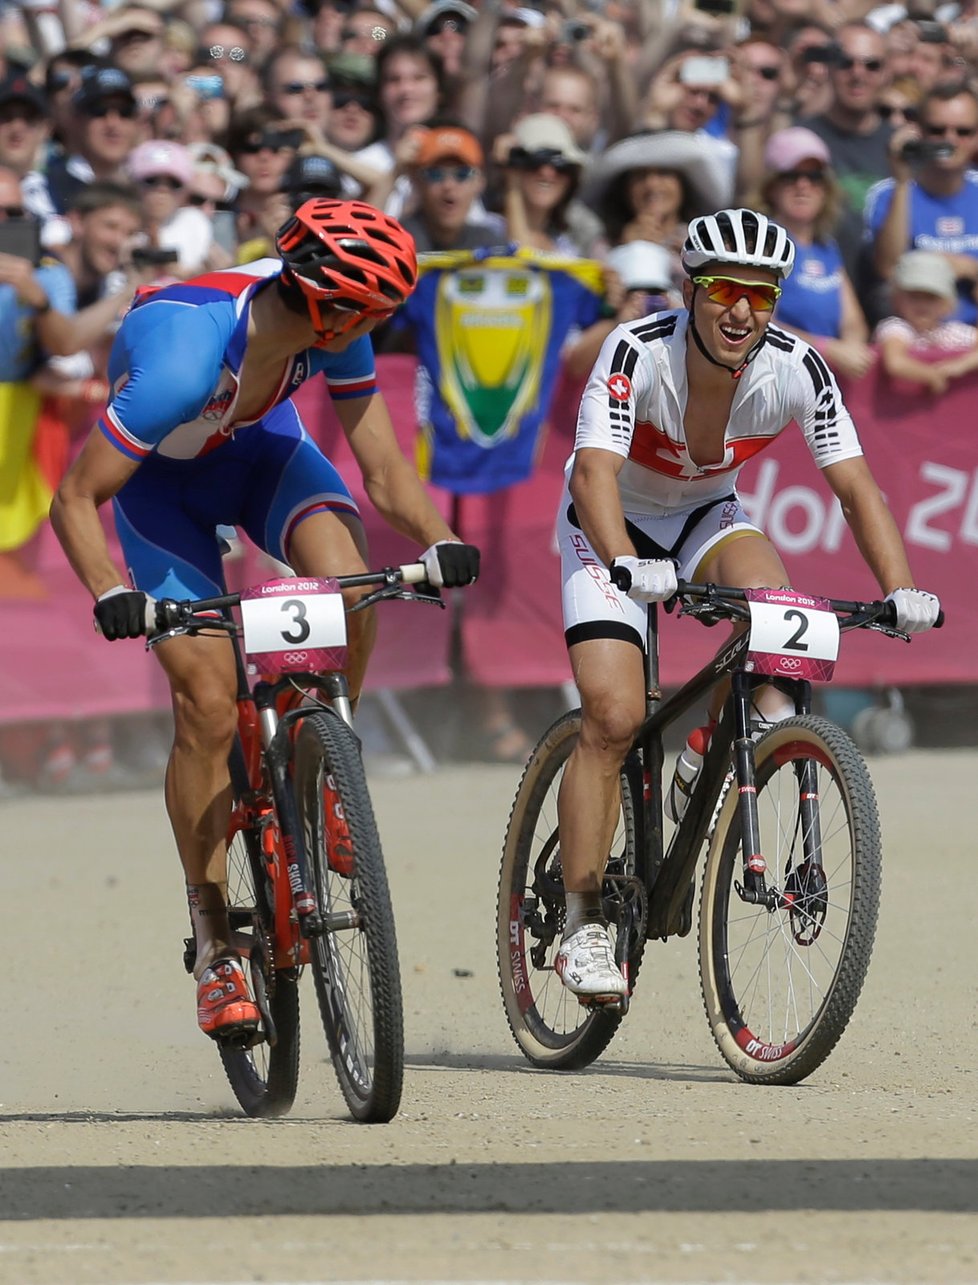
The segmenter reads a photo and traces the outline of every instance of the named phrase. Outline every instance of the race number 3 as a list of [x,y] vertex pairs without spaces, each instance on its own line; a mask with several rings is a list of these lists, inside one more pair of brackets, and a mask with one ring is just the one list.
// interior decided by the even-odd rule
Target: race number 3
[[839,650],[840,632],[838,619],[825,599],[814,598],[787,590],[747,590],[750,607],[750,642],[745,668],[756,673],[818,681],[830,681]]
[[347,633],[343,600],[334,579],[276,579],[253,587],[242,594],[241,607],[245,651],[248,662],[263,673],[335,670],[345,668]]

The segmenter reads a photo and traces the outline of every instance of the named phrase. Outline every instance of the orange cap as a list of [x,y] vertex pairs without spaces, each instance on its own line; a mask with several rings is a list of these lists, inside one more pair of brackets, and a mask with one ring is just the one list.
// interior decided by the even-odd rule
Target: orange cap
[[482,168],[484,164],[484,155],[480,144],[475,135],[463,127],[445,126],[428,129],[420,145],[416,163],[420,166],[427,166],[440,161],[454,159],[466,164]]

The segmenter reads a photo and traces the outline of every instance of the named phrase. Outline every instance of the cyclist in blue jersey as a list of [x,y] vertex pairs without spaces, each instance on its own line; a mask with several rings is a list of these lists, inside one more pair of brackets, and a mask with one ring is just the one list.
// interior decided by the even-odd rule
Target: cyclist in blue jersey
[[[372,503],[393,527],[419,543],[432,585],[450,587],[472,583],[478,572],[478,549],[460,542],[442,519],[396,442],[386,406],[377,388],[369,332],[409,297],[417,282],[413,239],[394,219],[361,202],[314,199],[304,203],[277,234],[278,259],[261,260],[141,294],[116,336],[109,364],[110,403],[54,498],[51,521],[73,567],[95,600],[96,627],[110,640],[142,635],[150,599],[212,596],[224,592],[217,525],[240,525],[257,545],[304,576],[323,577],[366,571],[366,540],[356,504],[344,481],[305,431],[289,396],[307,377],[323,374]],[[199,1025],[215,1038],[256,1028],[259,1015],[232,944],[226,908],[226,832],[231,800],[227,762],[237,724],[233,652],[226,638],[184,637],[164,641],[155,649],[170,682],[175,728],[165,787],[166,803],[185,874],[195,941]],[[371,611],[350,616],[349,682],[356,699],[375,633]],[[128,582],[110,557],[97,509],[111,498],[128,573]]]

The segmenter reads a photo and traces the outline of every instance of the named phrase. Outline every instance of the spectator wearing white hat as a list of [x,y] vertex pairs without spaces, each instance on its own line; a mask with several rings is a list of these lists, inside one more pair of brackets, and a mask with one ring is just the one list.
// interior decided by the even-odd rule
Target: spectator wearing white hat
[[873,336],[879,348],[882,366],[890,378],[918,389],[922,386],[935,395],[943,393],[952,381],[978,369],[978,330],[972,325],[950,319],[958,302],[957,285],[952,265],[945,255],[935,252],[913,250],[902,255],[894,269],[891,294],[893,315],[880,322]]
[[148,140],[134,149],[127,164],[128,174],[140,188],[149,248],[160,252],[171,251],[176,253],[176,262],[167,268],[174,276],[186,278],[199,271],[207,258],[213,238],[211,223],[202,209],[188,203],[194,169],[191,154],[184,145],[166,140]]
[[764,151],[765,180],[756,206],[786,228],[796,247],[796,262],[791,276],[785,279],[778,305],[778,321],[818,348],[837,376],[859,378],[869,370],[875,357],[867,342],[870,332],[855,290],[844,265],[842,251],[834,235],[844,198],[832,169],[829,148],[818,135],[804,127],[794,125],[771,134]]
[[722,207],[728,190],[725,177],[693,134],[678,129],[660,132],[646,131],[622,140],[610,147],[589,169],[581,194],[582,200],[601,218],[608,241],[614,245],[636,240],[650,241],[665,247],[673,254],[673,277],[678,284],[684,277],[678,254],[690,219]]

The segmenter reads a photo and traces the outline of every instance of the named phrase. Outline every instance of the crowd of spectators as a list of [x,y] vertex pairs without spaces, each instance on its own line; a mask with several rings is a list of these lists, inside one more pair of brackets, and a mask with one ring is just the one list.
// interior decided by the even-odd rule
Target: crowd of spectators
[[[888,373],[937,393],[974,364],[978,241],[978,2],[965,0],[433,0],[124,0],[0,0],[0,382],[55,402],[75,444],[104,403],[106,359],[114,330],[137,288],[268,255],[276,229],[299,203],[314,195],[359,197],[406,221],[422,253],[515,244],[566,259],[595,259],[604,266],[604,316],[569,333],[565,358],[579,374],[613,324],[678,300],[678,245],[689,217],[731,203],[757,204],[785,224],[799,247],[798,265],[780,304],[779,322],[802,331],[843,379],[864,375],[880,354]],[[377,336],[377,348],[420,345],[403,324]],[[0,528],[0,558],[17,558],[16,538]],[[9,431],[1,471],[17,456]]]

